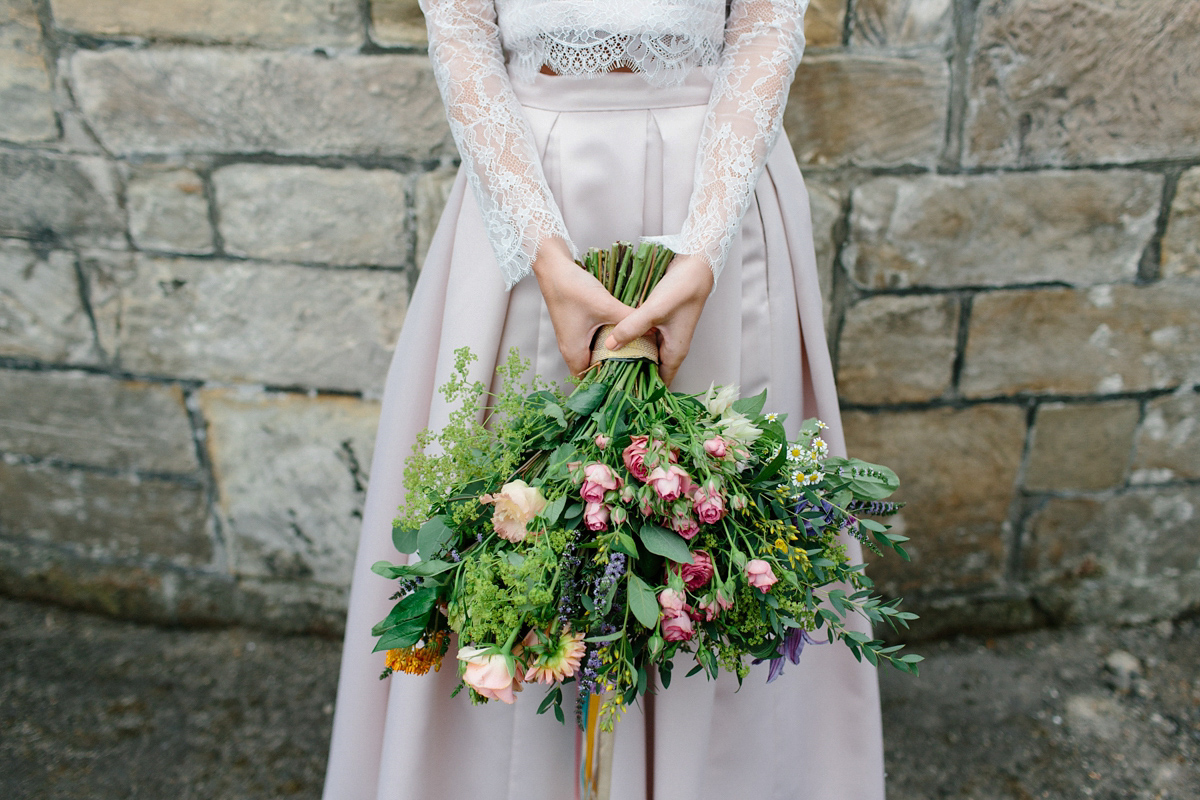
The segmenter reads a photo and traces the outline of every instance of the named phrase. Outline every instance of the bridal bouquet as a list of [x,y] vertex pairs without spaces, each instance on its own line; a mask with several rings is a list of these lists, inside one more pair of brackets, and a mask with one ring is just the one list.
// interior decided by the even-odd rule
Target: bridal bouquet
[[[399,582],[395,608],[373,630],[390,671],[423,674],[440,666],[456,633],[454,660],[472,700],[514,703],[514,693],[535,682],[548,688],[538,713],[552,711],[563,721],[563,684],[578,684],[577,721],[606,729],[657,678],[667,688],[679,660],[714,679],[723,668],[744,680],[754,663],[769,661],[768,682],[778,677],[787,661],[797,663],[806,644],[840,641],[856,656],[916,674],[920,658],[846,627],[849,612],[904,627],[917,615],[898,610],[899,599],[883,603],[860,564],[851,564],[837,534],[845,530],[875,552],[888,547],[907,559],[902,537],[874,518],[894,513],[900,505],[886,501],[899,482],[887,467],[830,455],[816,418],[789,429],[785,415],[766,412],[766,393],[740,398],[735,387],[713,387],[700,396],[671,392],[659,378],[652,341],[614,353],[600,350],[597,361],[569,396],[540,381],[521,386],[525,366],[514,351],[498,372],[499,390],[493,395],[467,378],[472,354],[459,350],[455,376],[441,391],[457,409],[442,432],[424,431],[406,468],[407,501],[393,527],[397,550],[419,556],[406,566],[377,562],[373,571]],[[620,301],[637,306],[661,277],[673,254],[661,247],[621,245],[588,252],[583,263]]]

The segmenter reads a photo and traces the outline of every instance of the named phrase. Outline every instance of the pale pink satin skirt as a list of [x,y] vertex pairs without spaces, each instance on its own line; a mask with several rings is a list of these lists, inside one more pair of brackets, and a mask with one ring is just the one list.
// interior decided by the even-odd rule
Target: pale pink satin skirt
[[[458,677],[452,651],[439,674],[419,677],[398,674],[381,683],[382,654],[372,654],[371,626],[387,614],[394,585],[368,571],[376,560],[399,560],[390,539],[391,521],[403,499],[403,465],[421,428],[444,425],[449,410],[435,390],[449,378],[455,348],[469,346],[478,357],[474,373],[486,383],[509,348],[516,345],[538,373],[557,380],[566,376],[549,317],[532,275],[506,293],[476,204],[460,172],[427,255],[386,383],[351,597],[325,794],[325,800],[569,800],[574,797],[576,737],[572,726],[535,712],[543,691],[529,686],[511,707],[496,702],[474,708],[464,696],[449,698]],[[739,692],[735,678],[684,677],[692,662],[681,658],[672,687],[622,717],[617,734],[614,800],[879,800],[884,797],[881,720],[876,669],[838,643],[806,647],[800,665],[788,665],[782,678],[767,686],[765,664],[755,667]],[[672,389],[703,392],[711,382],[739,384],[746,395],[769,389],[768,409],[789,414],[790,424],[817,415],[830,426],[826,437],[835,453],[844,452],[836,393],[824,332],[807,192],[794,156],[784,137],[771,155],[728,262],[705,309],[688,356]],[[594,79],[537,75],[536,83],[514,85],[532,126],[548,180],[574,242],[582,248],[679,230],[685,218],[710,83],[697,74],[678,88],[654,88],[632,73],[611,73]],[[852,559],[862,558],[858,541],[846,540]],[[867,622],[856,617],[850,626],[869,634]]]

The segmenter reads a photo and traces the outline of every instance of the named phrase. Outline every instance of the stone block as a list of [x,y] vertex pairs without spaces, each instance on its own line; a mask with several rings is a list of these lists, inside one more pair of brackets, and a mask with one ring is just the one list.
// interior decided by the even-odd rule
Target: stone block
[[180,168],[157,169],[144,168],[137,170],[128,183],[126,201],[130,219],[130,234],[137,247],[150,250],[199,255],[213,253],[214,247],[208,204],[201,178],[192,169]]
[[852,27],[851,44],[856,47],[899,48],[930,46],[947,47],[953,35],[953,0],[859,0],[855,3]]
[[824,317],[826,321],[827,337],[833,339],[832,303],[838,226],[842,218],[842,194],[836,187],[806,181],[809,196],[813,235]]
[[125,369],[140,373],[225,381],[377,392],[381,388],[404,315],[407,296],[407,277],[400,273],[376,270],[335,270],[245,262],[159,258],[139,255],[124,262],[86,262],[93,308],[102,346]]
[[0,117],[0,139],[16,142],[34,142],[57,138],[58,130],[53,104],[52,86],[42,51],[42,37],[34,0],[0,0],[0,108],[4,109]]
[[843,415],[849,454],[865,460],[886,465],[897,471],[902,486],[894,498],[909,504],[896,516],[883,520],[912,540],[904,545],[912,559],[909,563],[889,551],[880,558],[867,552],[868,573],[889,596],[995,586],[1004,577],[1009,508],[1012,500],[1026,433],[1025,410],[1010,405],[977,405],[962,409],[943,408],[918,412],[850,412]]
[[227,253],[255,258],[349,266],[360,265],[405,266],[410,246],[405,178],[392,170],[355,168],[329,169],[312,166],[287,166],[240,164],[219,169],[213,176],[220,230]]
[[426,159],[456,154],[427,56],[421,55],[343,55],[331,57],[293,52],[281,53],[194,48],[122,49],[77,52],[70,62],[70,74],[81,111],[103,144],[116,154],[231,153],[272,153],[287,155],[399,156]]
[[894,177],[877,178],[857,187],[853,195],[849,238],[842,260],[857,283],[870,288],[992,286],[1056,281],[1081,285],[1136,279],[1141,255],[1155,231],[1163,183],[1161,176],[1137,171],[1115,170],[1107,171],[1053,171],[999,175]]
[[90,471],[63,469],[48,465],[26,464],[8,458],[0,461],[0,534],[8,539],[21,538],[59,545],[88,557],[163,561],[179,565],[204,565],[212,562],[213,550],[207,522],[207,503],[204,490],[197,482],[163,480],[132,476],[113,476]]
[[101,157],[60,155],[26,150],[0,150],[0,235],[54,240],[121,249],[126,248],[124,215],[118,203],[116,177],[110,164]]
[[1167,226],[1162,243],[1162,273],[1164,277],[1200,276],[1200,166],[1187,171],[1180,177],[1171,206]]
[[1174,394],[1152,400],[1147,403],[1145,415],[1138,433],[1133,468],[1133,482],[1149,482],[1180,479],[1191,480],[1200,479],[1200,395],[1191,387],[1187,387]]
[[199,468],[182,392],[178,387],[123,380],[87,373],[0,370],[0,451],[114,469],[174,473],[195,473]]
[[96,361],[99,357],[90,323],[82,304],[80,289],[75,269],[75,256],[70,252],[58,250],[36,250],[27,243],[15,240],[0,240],[0,355],[52,362],[84,363]]
[[420,9],[418,0],[371,0],[371,28],[372,38],[376,43],[387,46],[401,46],[422,47],[427,45],[427,35],[425,19]]
[[940,396],[950,387],[956,348],[960,304],[956,297],[945,295],[918,295],[914,296],[876,296],[857,303],[846,312],[840,340],[837,382],[842,401],[854,404],[891,404],[926,401]]
[[379,414],[379,404],[343,397],[316,397],[238,393],[232,390],[207,390],[200,392],[200,406],[208,424],[208,447],[218,487],[218,503],[235,571],[241,575],[308,580],[345,587],[350,581],[361,521],[361,506],[365,493]]
[[1107,0],[1085,3],[1065,3],[1058,0],[987,0],[978,7],[974,44],[970,59],[964,160],[969,166],[1056,165],[1129,162],[1165,158],[1178,159],[1200,155],[1200,59],[1200,6],[1191,0],[1158,0],[1151,2]]
[[133,36],[212,43],[226,43],[284,47],[302,45],[337,47],[355,47],[363,41],[357,0],[195,0],[173,0],[167,4],[159,0],[50,0],[56,24],[63,29],[96,35]]
[[961,388],[966,396],[983,397],[1022,392],[1066,394],[1103,394],[1171,387],[1200,381],[1200,281],[1165,281],[1145,286],[1124,285],[1095,287],[1089,290],[1059,289],[1003,290],[977,295],[973,304]]
[[804,21],[804,31],[807,49],[840,46],[843,39],[847,0],[812,0],[806,11]]
[[1033,491],[1080,490],[1099,490],[1113,488],[1123,484],[1128,470],[1134,437],[1140,415],[1139,405],[1135,400],[1078,404],[1048,403],[1038,407],[1024,483],[1026,489]]
[[1042,604],[1064,623],[1098,622],[1139,623],[1173,616],[1200,604],[1200,488],[1192,486],[1167,489],[1139,489],[1107,497],[1053,498],[1031,518],[1023,553],[1024,566]]
[[801,167],[892,167],[904,165],[934,166],[943,147],[948,103],[949,69],[943,57],[898,58],[879,55],[829,53],[811,55],[803,59],[791,88],[784,124]]
[[415,264],[418,269],[422,268],[435,232],[456,179],[459,171],[443,169],[421,174],[416,179],[414,185],[414,195],[416,226]]
[[232,622],[256,623],[254,619],[237,619],[237,585],[231,576],[133,560],[97,560],[65,548],[24,539],[0,539],[0,592],[7,596],[25,598],[131,619],[170,624],[228,624]]

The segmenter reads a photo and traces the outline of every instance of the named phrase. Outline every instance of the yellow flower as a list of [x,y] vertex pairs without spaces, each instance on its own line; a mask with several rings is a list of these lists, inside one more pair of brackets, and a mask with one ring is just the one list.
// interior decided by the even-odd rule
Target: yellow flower
[[447,631],[438,631],[428,637],[428,640],[413,647],[387,650],[385,664],[391,670],[416,675],[426,675],[432,667],[435,672],[440,670],[441,661],[448,647],[449,640]]

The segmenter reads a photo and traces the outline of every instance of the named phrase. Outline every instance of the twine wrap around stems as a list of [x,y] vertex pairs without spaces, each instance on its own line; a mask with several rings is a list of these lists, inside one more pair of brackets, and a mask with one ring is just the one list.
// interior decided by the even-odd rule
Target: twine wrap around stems
[[626,360],[645,359],[656,364],[660,363],[658,347],[656,337],[650,333],[646,334],[616,350],[610,350],[604,344],[608,336],[616,326],[609,324],[601,327],[597,333],[591,359],[590,365],[594,366],[608,359]]

